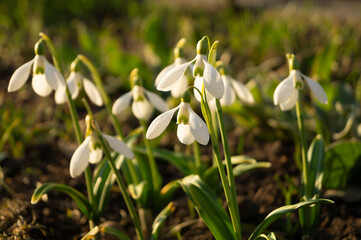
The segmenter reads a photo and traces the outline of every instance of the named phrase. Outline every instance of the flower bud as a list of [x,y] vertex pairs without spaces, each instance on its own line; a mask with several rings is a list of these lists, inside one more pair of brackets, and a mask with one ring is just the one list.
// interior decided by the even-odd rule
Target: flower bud
[[202,55],[206,55],[208,50],[208,41],[206,36],[205,36],[200,40],[198,41],[197,46],[197,54]]
[[35,44],[34,49],[36,55],[45,55],[45,44],[43,40],[44,39],[41,39]]

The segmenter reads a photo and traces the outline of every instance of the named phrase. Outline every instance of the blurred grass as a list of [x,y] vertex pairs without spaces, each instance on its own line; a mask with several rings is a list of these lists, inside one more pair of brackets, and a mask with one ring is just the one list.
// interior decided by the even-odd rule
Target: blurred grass
[[[0,2],[0,70],[2,74],[0,91],[5,91],[12,72],[19,66],[33,57],[33,46],[38,39],[38,33],[42,31],[52,38],[64,61],[64,66],[68,66],[78,53],[86,55],[95,63],[107,85],[109,93],[115,98],[122,92],[129,90],[128,75],[134,67],[139,68],[147,88],[152,89],[154,80],[159,71],[173,60],[173,47],[181,37],[187,38],[186,55],[190,60],[195,56],[194,45],[204,35],[208,35],[213,40],[220,40],[219,57],[228,60],[233,71],[232,75],[243,81],[250,81],[258,103],[270,108],[264,112],[258,108],[252,109],[239,109],[241,123],[247,121],[248,111],[253,111],[252,116],[258,120],[248,120],[250,126],[263,123],[270,116],[281,115],[277,120],[293,118],[291,113],[281,113],[272,109],[272,93],[278,82],[288,74],[288,68],[284,54],[293,51],[301,60],[301,68],[304,73],[319,81],[325,88],[330,98],[330,104],[326,106],[316,104],[318,117],[320,121],[332,116],[336,118],[338,113],[332,110],[336,102],[347,104],[356,102],[354,89],[360,85],[361,57],[359,18],[351,19],[330,14],[320,14],[309,0],[307,5],[291,4],[270,8],[232,8],[227,2],[213,7],[205,4],[186,6],[187,2],[178,1],[173,4],[152,0],[124,1],[112,0],[105,1],[87,0],[69,1],[53,0],[6,0]],[[314,132],[339,131],[343,126],[347,112],[335,122],[315,125]],[[8,114],[16,116],[27,109],[22,109],[2,107],[0,111],[1,116]],[[345,95],[344,89],[351,89]],[[52,101],[52,99],[42,99],[42,101]],[[64,72],[69,73],[69,66]]]

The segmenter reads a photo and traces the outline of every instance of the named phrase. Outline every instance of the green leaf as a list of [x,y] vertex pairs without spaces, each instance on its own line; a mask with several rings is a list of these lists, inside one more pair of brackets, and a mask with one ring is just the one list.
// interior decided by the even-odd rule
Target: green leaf
[[152,234],[151,239],[154,240],[158,239],[159,231],[161,228],[164,222],[168,217],[170,214],[174,212],[175,208],[173,202],[170,202],[158,215],[155,219],[152,226]]
[[217,240],[228,240],[235,239],[235,235],[233,229],[232,224],[229,217],[214,193],[207,184],[206,185],[200,177],[196,175],[190,175],[178,181],[189,198],[193,203],[199,215]]
[[273,240],[277,240],[275,234],[272,232],[267,235],[263,234],[259,235],[256,239],[258,240],[260,239]]
[[171,199],[172,199],[175,192],[175,191],[179,189],[180,187],[178,180],[174,180],[168,183],[161,189],[160,194],[161,206],[163,206],[168,203],[169,203]]
[[234,176],[238,176],[243,174],[249,171],[259,168],[267,168],[271,167],[271,163],[269,162],[257,162],[253,163],[245,164],[240,164],[233,168],[233,170]]
[[261,234],[263,230],[269,226],[272,223],[282,216],[297,209],[310,206],[310,205],[322,203],[333,203],[333,201],[326,199],[316,199],[314,200],[310,200],[291,205],[283,206],[273,211],[269,214],[266,217],[257,227],[249,238],[249,240],[255,240]]
[[340,141],[333,144],[328,147],[326,151],[324,162],[324,173],[323,184],[325,188],[329,188],[334,189],[346,187],[350,183],[356,179],[361,169],[361,143],[357,141]]
[[215,41],[211,47],[210,50],[208,60],[211,65],[216,66],[216,61],[217,49],[219,42],[220,41]]
[[36,188],[32,196],[31,201],[32,204],[36,204],[41,198],[42,196],[52,190],[59,191],[64,193],[70,196],[75,202],[82,213],[88,218],[90,218],[91,206],[87,199],[86,198],[82,193],[77,190],[73,188],[63,184],[53,183],[45,183]]
[[323,170],[324,168],[323,163],[325,154],[324,147],[324,143],[323,139],[321,135],[317,135],[311,144],[308,150],[308,161],[309,169],[308,178],[311,196],[313,196],[316,194],[320,194],[322,186]]

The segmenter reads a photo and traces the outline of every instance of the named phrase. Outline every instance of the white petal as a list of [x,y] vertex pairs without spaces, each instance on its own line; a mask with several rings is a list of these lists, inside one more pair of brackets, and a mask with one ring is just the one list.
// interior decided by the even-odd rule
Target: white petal
[[122,141],[115,137],[109,135],[103,134],[102,134],[105,139],[108,143],[111,148],[120,154],[124,155],[127,158],[132,159],[134,158],[134,154],[132,150]]
[[[198,89],[201,93],[202,92],[203,82],[204,82],[203,77],[197,76],[194,82],[194,87]],[[205,92],[207,99],[208,103],[209,102],[213,99],[213,96],[209,93],[207,89],[205,87]],[[198,91],[194,89],[194,95],[199,102],[201,102],[201,96]]]
[[[45,64],[45,74],[48,85],[54,90],[56,90],[61,87],[59,86],[65,85],[65,81],[63,77],[56,68],[52,65],[45,59],[44,58]],[[42,57],[44,56],[39,56]]]
[[157,86],[158,85],[160,80],[164,77],[165,74],[175,66],[176,66],[174,62],[173,64],[169,65],[162,70],[158,75],[155,80],[155,86]]
[[67,82],[68,88],[70,92],[72,99],[76,99],[79,93],[79,82],[81,81],[82,77],[80,74],[80,73],[75,72],[71,72],[70,76],[69,77],[66,82]]
[[224,91],[224,85],[221,77],[218,71],[210,64],[206,61],[204,60],[205,67],[203,75],[205,87],[213,97],[220,99],[223,97]]
[[49,95],[51,93],[52,89],[49,85],[45,75],[43,74],[34,74],[32,80],[32,86],[35,92],[40,96],[45,97]]
[[253,104],[254,102],[255,101],[253,96],[249,89],[243,84],[240,82],[233,79],[231,79],[231,84],[232,84],[235,91],[239,98],[243,101],[250,104]]
[[298,90],[296,89],[294,89],[292,94],[290,98],[285,101],[280,103],[280,109],[283,111],[287,111],[291,109],[295,106],[298,99]]
[[132,98],[132,91],[130,91],[128,92],[117,99],[114,103],[112,107],[112,113],[116,115],[120,114],[124,109],[130,105],[130,102]]
[[293,78],[295,75],[295,71],[292,71],[289,76],[285,79],[276,87],[273,98],[275,106],[285,101],[289,98],[290,98],[293,92],[294,86],[293,82]]
[[141,101],[133,101],[132,107],[132,111],[135,117],[139,119],[142,119],[148,121],[151,116],[153,112],[154,108],[149,102],[148,100],[144,99]]
[[209,140],[209,134],[207,126],[205,122],[193,111],[189,105],[188,103],[187,106],[187,107],[190,113],[189,118],[189,123],[192,134],[196,140],[197,141],[201,144],[206,146]]
[[156,118],[154,119],[148,128],[146,135],[146,138],[151,139],[158,137],[167,127],[169,124],[176,110],[177,111],[179,107],[179,104],[178,106],[165,112],[161,114]]
[[31,70],[31,67],[34,61],[34,59],[33,59],[19,67],[13,74],[10,79],[8,87],[8,92],[12,92],[16,91],[22,87],[24,85],[28,78]]
[[73,179],[74,178],[78,176],[84,171],[88,164],[90,153],[89,143],[90,141],[90,137],[87,137],[83,142],[75,151],[70,161],[70,175]]
[[224,94],[222,98],[220,99],[220,103],[224,106],[226,106],[230,105],[234,103],[236,99],[236,96],[231,84],[231,77],[230,77],[227,75],[223,75],[221,76],[224,84]]
[[171,94],[174,98],[178,98],[182,96],[185,91],[187,90],[188,86],[188,78],[185,73],[185,75],[182,76],[180,80],[177,81],[172,85]]
[[184,74],[188,67],[192,64],[193,60],[191,61],[190,61],[174,67],[167,72],[160,80],[157,86],[157,90],[164,91],[170,91],[172,88],[172,84],[179,80]]
[[103,152],[104,151],[100,148],[95,148],[97,149],[92,149],[90,150],[89,163],[94,164],[96,164],[102,160]]
[[102,106],[103,105],[103,101],[100,93],[96,86],[88,79],[84,78],[83,81],[83,83],[84,89],[86,93],[89,98],[94,104],[98,106]]
[[328,103],[328,99],[326,94],[324,90],[321,85],[317,82],[306,76],[302,74],[302,76],[306,81],[311,90],[315,96],[321,103],[326,104]]
[[192,143],[195,139],[192,134],[191,132],[190,125],[188,124],[178,124],[177,131],[177,135],[180,142],[186,145],[188,145]]
[[166,103],[161,97],[154,93],[144,89],[145,94],[148,98],[150,102],[155,108],[161,112],[164,112],[168,110],[168,107]]
[[56,91],[55,92],[55,100],[56,104],[62,104],[66,102],[67,100],[66,94],[66,90],[65,87],[62,87]]

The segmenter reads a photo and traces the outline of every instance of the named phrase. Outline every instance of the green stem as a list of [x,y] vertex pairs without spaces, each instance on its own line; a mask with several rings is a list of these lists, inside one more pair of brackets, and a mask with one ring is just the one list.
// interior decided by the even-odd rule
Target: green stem
[[153,189],[155,192],[159,192],[161,187],[161,180],[160,175],[158,171],[157,167],[153,153],[152,148],[150,141],[146,138],[147,125],[145,121],[144,120],[140,120],[140,123],[143,129],[143,138],[147,151],[147,152],[149,163],[151,174],[152,183]]
[[[232,225],[235,233],[237,240],[242,240],[240,225],[238,219],[239,213],[236,212],[235,205],[237,204],[233,194],[231,192],[230,186],[227,177],[222,160],[219,147],[218,140],[215,134],[214,127],[210,110],[207,101],[202,99],[201,106],[203,115],[206,121],[209,131],[211,139],[213,151],[215,153],[217,165],[219,171],[222,184],[225,194],[228,205],[229,212],[231,216]],[[204,88],[202,92],[204,93]]]
[[116,117],[112,112],[112,104],[110,99],[104,88],[100,75],[93,64],[91,62],[88,58],[83,55],[78,55],[77,58],[82,61],[87,68],[88,68],[91,73],[93,79],[101,95],[104,102],[104,104],[110,117],[114,127],[117,134],[117,135],[121,137],[121,139],[125,139],[122,131],[122,127],[120,123]]
[[241,235],[241,228],[239,211],[238,207],[236,194],[235,181],[233,172],[233,168],[231,160],[231,156],[230,152],[229,147],[226,130],[224,124],[224,123],[221,104],[219,99],[216,99],[217,111],[218,120],[221,136],[226,163],[226,167],[228,176],[228,180],[233,201],[233,208],[236,214],[234,221],[235,221],[236,228],[239,229],[239,233],[238,238],[239,236],[241,240],[242,233]]
[[[307,151],[307,146],[305,134],[304,123],[303,115],[300,100],[298,99],[296,103],[296,108],[297,120],[299,132],[301,149],[302,163],[302,175],[304,186],[304,193],[307,199],[311,197],[309,193],[308,180],[308,170]],[[299,96],[301,95],[300,93]]]
[[197,174],[200,174],[200,171],[202,166],[200,153],[200,149],[199,145],[197,141],[194,141],[193,144],[193,153],[195,161],[195,167]]
[[[107,160],[114,174],[115,174],[117,183],[120,191],[123,197],[131,217],[135,226],[135,230],[137,235],[140,240],[144,240],[144,238],[141,227],[139,219],[134,206],[129,195],[128,195],[126,186],[118,170],[115,165],[114,159],[111,155],[108,145],[105,141],[98,125],[96,121],[94,119],[94,129],[99,140]],[[84,104],[92,120],[94,118],[93,114],[87,102],[83,99]]]
[[[66,83],[64,83],[65,87],[67,100],[69,109],[75,132],[78,144],[80,145],[82,143],[83,139],[80,126],[79,124],[79,120],[73,99],[72,100],[70,92]],[[94,226],[94,219],[97,225],[98,223],[98,215],[95,204],[95,200],[93,192],[92,181],[92,177],[90,168],[88,166],[85,171],[85,177],[87,189],[88,197],[90,203],[92,207],[93,212],[92,216],[89,220],[89,226],[91,230]],[[51,40],[47,35],[43,33],[39,33],[40,37],[44,40],[48,48],[52,55],[55,66],[61,74],[63,77],[64,75],[61,63],[60,58]]]

